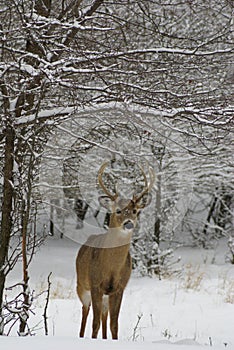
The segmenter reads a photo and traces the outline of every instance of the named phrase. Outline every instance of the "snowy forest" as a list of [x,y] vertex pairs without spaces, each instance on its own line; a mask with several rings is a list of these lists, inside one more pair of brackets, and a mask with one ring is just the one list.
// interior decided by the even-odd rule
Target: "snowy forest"
[[[233,270],[234,262],[234,147],[233,143],[234,123],[234,3],[230,0],[119,0],[0,0],[0,213],[0,335],[10,335],[16,328],[19,335],[31,334],[29,321],[31,312],[37,299],[30,289],[30,267],[42,246],[49,240],[52,247],[67,238],[77,251],[90,234],[104,232],[108,227],[108,213],[99,207],[98,198],[102,192],[97,183],[98,170],[103,162],[108,161],[109,166],[104,178],[105,184],[114,191],[116,184],[122,196],[129,198],[134,193],[142,190],[144,183],[141,170],[154,169],[156,178],[152,193],[152,202],[141,214],[131,242],[131,254],[133,261],[133,271],[141,278],[156,278],[158,283],[169,276],[177,276],[180,258],[176,252],[181,249],[213,251],[220,241],[224,244],[223,263]],[[46,330],[51,281],[48,268],[48,281],[43,290],[46,300],[43,316]],[[20,272],[12,285],[8,279],[15,269]],[[234,281],[230,293],[234,294]]]

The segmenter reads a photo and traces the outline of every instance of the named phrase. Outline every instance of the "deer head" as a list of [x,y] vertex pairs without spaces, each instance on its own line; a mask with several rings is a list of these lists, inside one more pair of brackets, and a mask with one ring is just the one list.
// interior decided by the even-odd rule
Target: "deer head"
[[144,187],[141,193],[137,195],[135,193],[131,199],[125,199],[120,197],[117,191],[117,186],[115,186],[116,190],[113,194],[108,190],[103,181],[103,174],[108,162],[105,162],[100,168],[98,174],[98,182],[100,186],[103,190],[106,195],[99,197],[99,202],[101,206],[107,209],[110,213],[110,220],[109,229],[114,228],[118,229],[122,231],[128,231],[133,230],[136,225],[138,216],[141,210],[150,204],[152,197],[150,192],[153,186],[155,179],[155,175],[152,169],[150,167],[149,170],[150,179],[148,183],[148,181],[145,173],[142,168],[140,168],[143,175],[144,181]]

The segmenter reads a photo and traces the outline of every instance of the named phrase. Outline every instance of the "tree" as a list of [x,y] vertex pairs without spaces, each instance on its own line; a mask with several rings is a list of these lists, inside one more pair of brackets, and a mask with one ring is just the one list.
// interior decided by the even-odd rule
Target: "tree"
[[[1,47],[1,76],[0,80],[2,109],[1,114],[1,141],[3,145],[3,193],[0,238],[1,243],[0,258],[0,306],[2,312],[3,300],[3,292],[7,273],[14,262],[14,256],[9,262],[9,245],[11,237],[19,230],[22,235],[22,241],[25,242],[28,227],[32,201],[31,193],[32,181],[32,175],[35,170],[35,165],[32,160],[32,156],[35,160],[37,150],[45,139],[46,125],[47,120],[57,120],[75,109],[74,105],[64,111],[56,110],[50,110],[49,114],[38,114],[43,105],[48,103],[47,92],[52,89],[53,83],[48,73],[52,68],[54,62],[59,60],[57,55],[66,51],[78,31],[75,25],[66,35],[66,39],[62,40],[63,50],[53,50],[54,54],[50,54],[54,42],[51,35],[59,36],[58,27],[65,33],[68,27],[64,28],[60,21],[75,11],[80,2],[76,1],[71,5],[61,6],[58,20],[60,24],[54,26],[51,22],[46,24],[44,20],[48,19],[51,11],[51,1],[36,1],[34,6],[34,2],[28,1],[19,2],[11,0],[1,5],[1,30],[2,34]],[[26,247],[25,243],[23,247],[25,291],[28,280],[27,271]],[[87,10],[86,16],[90,16],[101,5],[102,1],[95,1]],[[28,175],[26,171],[27,186],[20,187],[25,181],[25,169],[28,165]],[[42,37],[37,39],[41,26],[45,26]],[[21,195],[20,202],[13,201],[17,193]],[[1,323],[0,332],[3,332],[3,320],[1,311]],[[35,143],[35,137],[43,137],[39,141]],[[62,105],[58,103],[59,97],[54,102],[57,106]],[[19,169],[15,169],[15,164],[18,160]],[[26,330],[24,324],[20,331]],[[52,45],[48,48],[46,42]],[[17,222],[20,213],[21,220]],[[49,39],[45,41],[45,34]],[[31,157],[31,161],[28,161],[28,156]],[[44,19],[41,23],[41,15]],[[49,61],[51,66],[47,68]],[[24,295],[25,301],[28,296]]]

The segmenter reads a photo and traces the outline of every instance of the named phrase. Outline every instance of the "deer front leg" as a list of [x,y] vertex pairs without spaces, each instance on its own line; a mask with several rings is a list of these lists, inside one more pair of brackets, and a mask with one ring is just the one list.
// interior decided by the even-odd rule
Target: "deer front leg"
[[92,288],[91,293],[92,302],[93,314],[93,325],[92,338],[97,338],[98,332],[100,327],[100,323],[102,310],[102,294],[99,288]]
[[109,306],[109,297],[106,295],[104,295],[102,299],[102,337],[103,339],[107,339],[107,321]]
[[106,312],[102,312],[102,337],[103,339],[107,339],[107,323],[108,311],[104,311]]
[[123,290],[121,290],[114,294],[110,295],[109,299],[109,303],[110,321],[110,326],[112,335],[112,339],[118,339],[118,319],[121,303],[122,302]]

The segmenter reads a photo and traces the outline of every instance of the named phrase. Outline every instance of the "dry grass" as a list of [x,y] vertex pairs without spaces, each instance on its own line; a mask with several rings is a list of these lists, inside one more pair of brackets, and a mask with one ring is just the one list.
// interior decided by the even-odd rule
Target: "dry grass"
[[[74,281],[69,282],[65,280],[53,280],[53,278],[52,277],[51,282],[50,299],[72,299],[76,298],[76,294],[75,285]],[[36,285],[36,293],[38,294],[42,293],[46,291],[48,287],[47,283],[45,281],[41,281],[40,283]]]
[[225,292],[225,296],[224,301],[227,303],[234,304],[234,280],[230,280],[232,281],[227,282]]
[[200,266],[192,266],[191,264],[187,264],[189,265],[186,265],[184,275],[183,288],[187,289],[196,290],[196,291],[200,290],[201,286],[204,276],[204,272],[200,271]]

